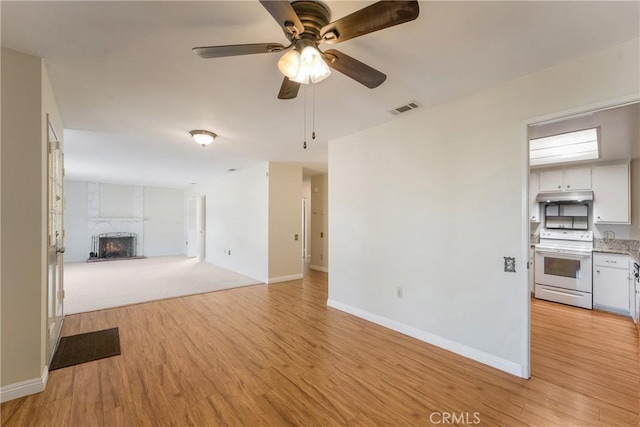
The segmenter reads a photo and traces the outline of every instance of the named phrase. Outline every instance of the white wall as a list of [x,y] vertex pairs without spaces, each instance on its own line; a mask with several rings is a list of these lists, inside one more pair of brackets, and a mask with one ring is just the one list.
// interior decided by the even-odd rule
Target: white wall
[[268,260],[269,180],[268,173],[270,164],[266,162],[249,168],[236,171],[207,183],[198,184],[186,196],[206,195],[206,261],[219,266],[265,282],[268,278]]
[[269,215],[269,274],[268,283],[302,278],[303,267],[302,250],[302,207],[301,203],[302,183],[302,170],[301,166],[271,162],[269,166],[269,199],[268,203]]
[[[74,181],[66,180],[65,199],[65,243],[66,247],[65,262],[86,261],[91,250],[90,236],[104,232],[134,232],[138,235],[137,255],[156,256],[177,255],[185,253],[185,235],[184,190],[158,187],[143,187]],[[94,218],[99,215],[100,220]]]
[[99,216],[105,218],[109,217],[118,218],[127,218],[134,217],[134,187],[130,185],[110,184],[100,183],[99,192]]
[[144,252],[146,256],[162,256],[183,254],[185,246],[185,232],[184,224],[185,220],[184,203],[185,190],[155,187],[144,187]]
[[[404,332],[517,375],[526,376],[528,363],[529,299],[526,264],[528,255],[527,176],[526,121],[532,118],[639,94],[639,42],[635,40],[493,88],[453,102],[435,107],[329,143],[329,261],[331,268],[329,279],[329,304]],[[503,272],[504,257],[515,257],[517,273]],[[397,297],[397,287],[403,287],[404,298]]]
[[329,242],[328,223],[329,212],[328,205],[328,174],[323,174],[311,177],[311,201],[310,205],[311,209],[310,232],[310,246],[311,250],[310,265],[311,269],[328,272],[329,250],[328,240]]
[[87,210],[87,182],[82,182],[65,180],[65,205],[64,214],[65,246],[66,250],[64,256],[65,262],[85,261],[89,256],[89,248],[87,248],[87,223],[88,219]]

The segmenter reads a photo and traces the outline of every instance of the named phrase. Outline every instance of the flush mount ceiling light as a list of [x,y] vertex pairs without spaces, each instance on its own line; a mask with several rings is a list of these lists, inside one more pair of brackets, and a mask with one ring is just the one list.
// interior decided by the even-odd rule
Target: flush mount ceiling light
[[203,147],[204,147],[212,143],[217,136],[215,133],[209,131],[203,130],[193,130],[189,132],[194,140]]
[[532,166],[597,159],[600,158],[598,128],[589,129],[530,140],[530,165]]

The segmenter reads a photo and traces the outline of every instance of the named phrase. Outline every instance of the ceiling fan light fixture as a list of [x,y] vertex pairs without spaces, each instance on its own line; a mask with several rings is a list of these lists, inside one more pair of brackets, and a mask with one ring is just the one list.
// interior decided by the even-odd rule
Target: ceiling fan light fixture
[[189,132],[195,142],[204,147],[212,143],[217,136],[215,133],[209,131],[203,130],[193,130]]
[[278,67],[281,72],[292,81],[303,84],[317,83],[325,79],[331,74],[331,70],[323,59],[320,52],[313,46],[306,46],[302,51],[292,50],[283,55],[278,63]]

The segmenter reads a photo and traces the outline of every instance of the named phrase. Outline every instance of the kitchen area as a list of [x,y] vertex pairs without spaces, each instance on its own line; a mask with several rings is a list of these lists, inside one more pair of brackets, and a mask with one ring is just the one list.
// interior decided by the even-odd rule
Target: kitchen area
[[628,318],[637,324],[640,313],[640,276],[638,271],[640,262],[640,106],[636,103],[529,126],[530,152],[529,206],[530,233],[529,278],[530,290],[534,298],[589,310],[599,310]]

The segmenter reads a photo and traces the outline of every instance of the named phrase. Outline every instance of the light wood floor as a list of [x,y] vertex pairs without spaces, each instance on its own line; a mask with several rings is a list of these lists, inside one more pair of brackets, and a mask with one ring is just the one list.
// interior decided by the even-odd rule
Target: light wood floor
[[[118,326],[120,331],[122,355],[51,372],[46,392],[2,404],[2,426],[183,425],[217,426],[296,425],[404,426],[429,425],[432,412],[453,412],[472,423],[476,412],[482,425],[587,426],[638,426],[639,384],[638,334],[629,319],[534,300],[532,314],[533,378],[525,381],[327,307],[327,274],[310,271],[304,280],[266,286],[260,285],[70,316],[66,318],[63,334],[67,335]],[[441,422],[439,413],[430,421]]]

